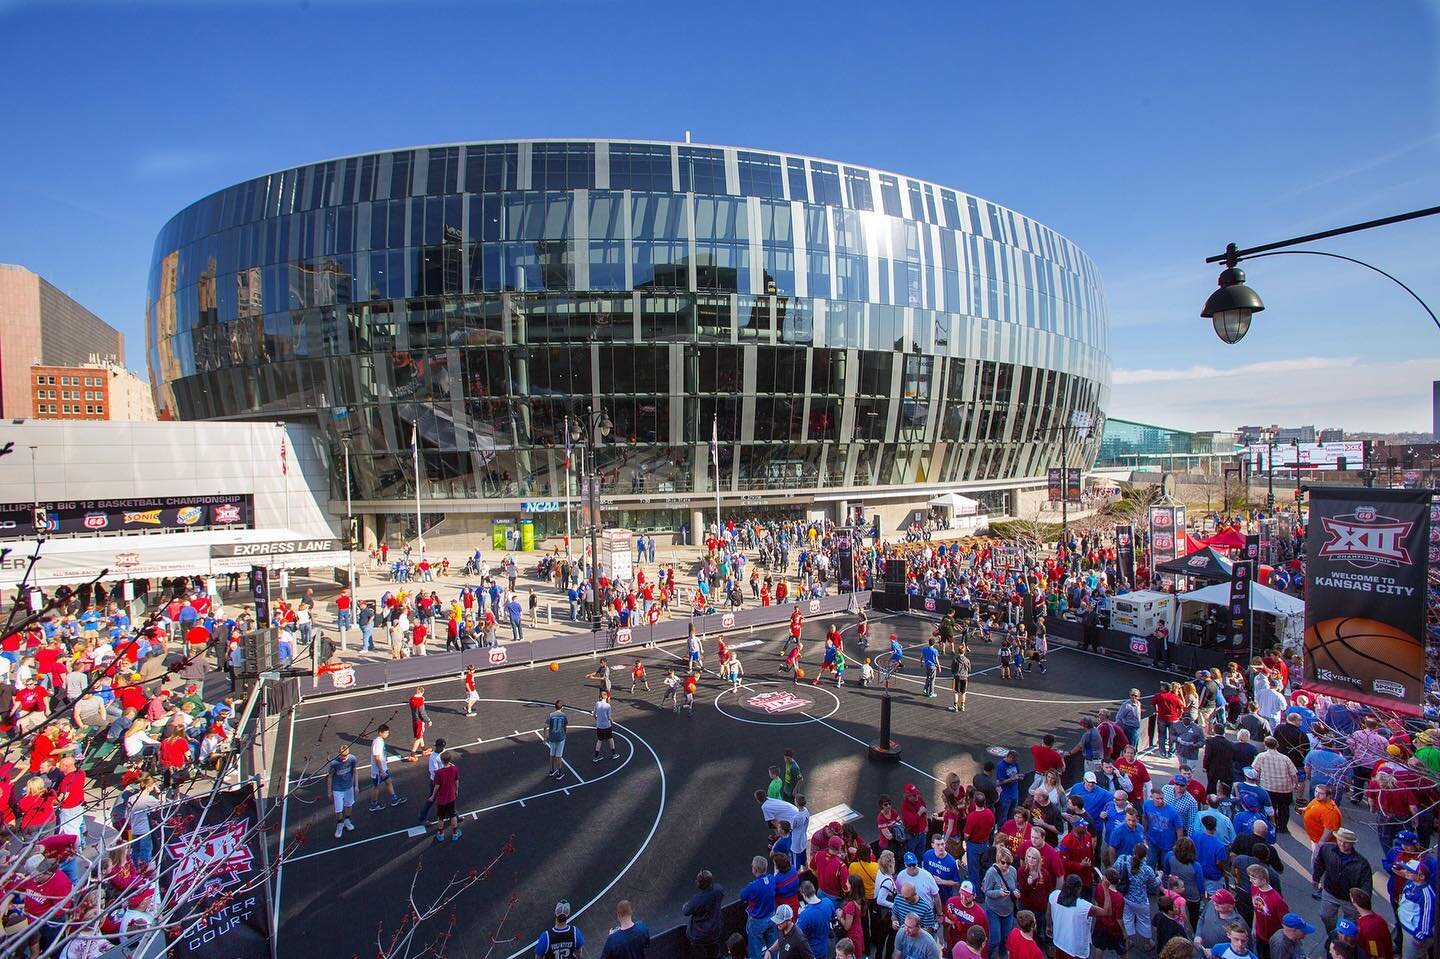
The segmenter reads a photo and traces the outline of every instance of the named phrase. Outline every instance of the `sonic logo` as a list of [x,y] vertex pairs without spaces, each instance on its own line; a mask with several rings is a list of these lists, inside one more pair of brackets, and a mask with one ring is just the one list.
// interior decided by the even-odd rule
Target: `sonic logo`
[[161,525],[159,509],[142,511],[131,511],[123,513],[123,524]]

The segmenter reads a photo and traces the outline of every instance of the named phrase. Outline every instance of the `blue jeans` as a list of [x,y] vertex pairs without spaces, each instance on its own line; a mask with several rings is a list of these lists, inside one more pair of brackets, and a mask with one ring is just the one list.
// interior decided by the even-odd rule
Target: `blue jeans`
[[747,959],[762,959],[762,955],[767,948],[778,939],[778,932],[774,923],[768,917],[763,919],[747,918],[746,928],[748,949],[747,954]]
[[337,624],[339,629],[348,629],[351,625],[351,610],[342,610],[337,612]]
[[513,641],[518,643],[523,641],[523,636],[522,625],[519,620],[511,621],[512,637]]
[[1121,728],[1128,740],[1135,748],[1138,754],[1141,749],[1139,737],[1140,737],[1140,726],[1136,725],[1132,726],[1128,725],[1122,725]]
[[1018,795],[1013,797],[1005,795],[1002,791],[999,806],[996,813],[996,821],[1002,823],[1008,820],[1013,813],[1018,803]]
[[1156,749],[1163,755],[1168,756],[1173,754],[1178,737],[1179,727],[1179,722],[1162,722],[1157,720],[1157,732],[1159,741]]
[[362,643],[362,649],[365,651],[374,651],[373,636],[373,626],[367,625],[360,627]]
[[965,852],[967,877],[978,894],[981,888],[982,873],[981,868],[981,862],[989,848],[989,843],[975,843],[967,841],[965,845]]
[[986,914],[988,919],[989,933],[988,949],[991,957],[998,956],[1004,949],[1005,941],[1011,931],[1015,926],[1015,920],[1013,912],[1009,915],[998,915],[986,909]]

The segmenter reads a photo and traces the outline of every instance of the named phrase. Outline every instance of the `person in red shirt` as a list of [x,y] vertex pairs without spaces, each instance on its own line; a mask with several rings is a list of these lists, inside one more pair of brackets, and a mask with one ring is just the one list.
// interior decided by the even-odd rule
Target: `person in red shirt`
[[412,724],[413,740],[411,750],[411,754],[406,761],[416,761],[425,748],[424,736],[426,728],[433,724],[426,710],[424,694],[424,687],[417,687],[414,694],[410,697],[409,702]]
[[977,790],[974,799],[975,806],[966,818],[963,831],[966,843],[965,860],[967,867],[967,875],[973,885],[979,884],[982,874],[980,865],[988,851],[996,823],[994,812],[988,806],[988,797]]
[[1356,908],[1358,915],[1356,922],[1356,946],[1360,956],[1366,959],[1394,959],[1394,941],[1388,925],[1384,919],[1372,910],[1372,895],[1369,889],[1356,888],[1349,891],[1350,903]]
[[1253,929],[1257,943],[1268,944],[1271,937],[1281,928],[1284,916],[1290,909],[1280,892],[1269,883],[1269,870],[1265,865],[1256,863],[1249,866],[1246,871],[1251,883],[1253,914]]
[[72,880],[58,868],[58,863],[53,859],[45,858],[31,876],[19,888],[23,901],[24,911],[32,922],[38,922],[58,904],[62,904],[61,909],[49,915],[40,934],[40,942],[42,949],[53,942],[65,919],[63,904],[70,898],[73,888]]
[[1042,744],[1035,744],[1030,747],[1035,772],[1042,778],[1046,772],[1053,769],[1063,774],[1065,766],[1065,758],[1054,748],[1055,736],[1047,733],[1043,738]]
[[162,740],[159,747],[159,763],[162,773],[162,783],[164,788],[172,790],[177,788],[184,780],[191,757],[189,742],[182,729],[171,725],[168,734]]
[[34,676],[26,680],[25,685],[14,693],[14,714],[16,723],[22,732],[27,732],[42,725],[48,712],[48,693],[38,682]]
[[19,823],[22,836],[33,836],[52,825],[55,819],[55,810],[56,796],[48,787],[46,778],[42,776],[34,776],[26,782],[25,791],[18,801]]
[[1082,818],[1073,823],[1071,830],[1061,839],[1059,847],[1064,865],[1065,876],[1075,875],[1081,879],[1086,899],[1090,898],[1089,892],[1094,883],[1095,851],[1095,840],[1088,827],[1088,821]]
[[831,835],[825,848],[814,855],[813,860],[809,865],[816,875],[817,885],[820,891],[836,899],[843,898],[849,873],[843,857],[844,841],[841,836]]
[[[976,900],[972,883],[968,879],[962,881],[955,896],[950,897],[944,904],[944,915],[945,955],[951,954],[957,944],[965,938],[970,928],[977,927],[988,932],[988,918],[984,910]],[[981,955],[986,954],[982,948]]]
[[[1137,758],[1136,746],[1132,743],[1125,748],[1122,756],[1113,762],[1116,770],[1128,776],[1132,785],[1130,795],[1133,801],[1139,801],[1149,794],[1149,786],[1151,777],[1147,766]],[[1203,802],[1200,808],[1204,808]]]
[[84,818],[85,791],[88,783],[88,777],[84,770],[79,768],[74,758],[66,755],[58,761],[58,768],[62,775],[57,791],[59,810],[59,833],[77,837],[78,843],[83,846],[86,841]]
[[1008,959],[1045,959],[1045,955],[1036,941],[1037,927],[1037,918],[1034,912],[1026,909],[1016,913],[1015,926],[1010,932],[1005,942]]
[[1155,711],[1158,741],[1157,752],[1164,758],[1172,758],[1178,733],[1178,722],[1183,710],[1183,702],[1172,690],[1171,683],[1161,683],[1161,690],[1152,697],[1152,706]]
[[428,629],[424,623],[418,621],[413,625],[411,639],[412,645],[411,656],[420,656],[425,654],[425,643],[428,636]]
[[436,805],[439,828],[435,837],[435,841],[445,841],[447,834],[451,842],[459,840],[462,835],[456,812],[458,793],[459,771],[453,760],[453,754],[447,749],[441,755],[442,766],[435,771],[431,797]]

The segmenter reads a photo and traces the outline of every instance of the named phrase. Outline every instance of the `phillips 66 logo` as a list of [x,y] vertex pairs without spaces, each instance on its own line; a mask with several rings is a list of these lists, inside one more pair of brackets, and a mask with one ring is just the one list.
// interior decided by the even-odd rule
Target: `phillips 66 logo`
[[490,650],[488,654],[488,660],[491,665],[503,665],[507,660],[507,654],[504,647],[497,647]]
[[632,630],[628,627],[617,629],[615,639],[617,645],[625,645],[631,643],[632,639]]
[[936,600],[932,597],[927,597],[924,601],[924,608],[928,611],[934,611],[936,608]]
[[811,600],[808,605],[809,613],[820,613],[820,604],[819,600]]
[[724,630],[734,626],[735,620],[733,613],[724,613],[721,618],[721,625]]
[[1151,525],[1156,528],[1170,528],[1173,524],[1173,516],[1169,509],[1163,508],[1152,510],[1151,517]]

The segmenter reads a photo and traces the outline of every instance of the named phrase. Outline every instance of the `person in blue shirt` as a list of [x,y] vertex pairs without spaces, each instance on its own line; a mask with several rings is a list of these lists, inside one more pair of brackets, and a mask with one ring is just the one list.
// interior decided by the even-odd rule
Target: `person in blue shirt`
[[1111,823],[1106,838],[1111,854],[1112,861],[1125,857],[1129,857],[1135,848],[1144,842],[1145,832],[1139,821],[1137,810],[1132,806],[1126,809],[1124,816]]
[[956,859],[947,852],[944,836],[938,834],[932,837],[931,848],[922,855],[921,868],[932,876],[939,888],[942,903],[957,891],[962,878],[960,865]]
[[1348,762],[1345,756],[1333,748],[1329,740],[1321,739],[1320,744],[1307,752],[1303,761],[1305,780],[1309,785],[1313,797],[1313,788],[1318,785],[1328,786],[1334,791],[1340,784],[1339,780]]
[[645,923],[634,920],[631,902],[623,899],[616,903],[617,924],[610,932],[603,946],[600,959],[644,959],[646,950],[651,938]]
[[1068,795],[1078,797],[1084,806],[1086,817],[1096,835],[1103,836],[1101,813],[1113,799],[1112,795],[1097,784],[1097,778],[1094,772],[1086,772],[1083,781],[1069,788]]
[[809,945],[813,956],[818,958],[827,956],[830,951],[831,925],[835,915],[835,902],[827,896],[819,896],[812,882],[806,881],[800,884],[799,890],[801,905],[796,921],[797,926]]
[[1232,820],[1237,836],[1244,836],[1253,833],[1253,823],[1257,820],[1262,820],[1271,826],[1271,821],[1259,807],[1256,798],[1252,795],[1242,793],[1241,798],[1243,808],[1233,816]]
[[1178,838],[1181,825],[1179,814],[1166,803],[1162,789],[1158,787],[1151,789],[1151,799],[1144,803],[1143,811],[1146,839],[1152,854],[1152,863],[1158,866],[1164,863],[1166,855],[1172,851]]
[[1019,802],[1021,771],[1017,761],[1017,752],[1011,748],[996,766],[995,777],[999,790],[999,804],[996,815],[997,822],[1003,822],[1008,819]]
[[1192,836],[1196,849],[1196,862],[1200,868],[1206,894],[1222,889],[1225,883],[1223,869],[1229,858],[1229,850],[1216,836],[1215,821],[1206,817],[1203,821],[1203,830]]
[[778,935],[771,920],[776,904],[775,900],[774,877],[769,871],[770,862],[766,857],[757,856],[752,859],[752,881],[740,890],[739,897],[746,907],[747,959],[762,959],[763,954],[770,944],[774,942]]
[[934,689],[936,675],[938,671],[939,654],[932,637],[922,649],[922,660],[924,671],[924,694],[926,698],[935,698],[937,694]]
[[538,959],[574,959],[581,954],[584,944],[584,939],[578,927],[572,926],[569,922],[571,907],[568,900],[561,900],[555,904],[555,919],[553,928],[541,933],[534,946],[534,956]]

